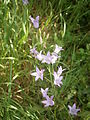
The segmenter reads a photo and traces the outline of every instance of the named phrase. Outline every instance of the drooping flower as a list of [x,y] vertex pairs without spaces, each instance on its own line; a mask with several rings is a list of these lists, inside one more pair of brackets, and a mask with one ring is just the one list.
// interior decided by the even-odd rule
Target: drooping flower
[[28,0],[22,0],[23,4],[26,5],[29,3]]
[[40,71],[36,65],[36,72],[30,74],[33,76],[36,76],[35,79],[36,82],[39,78],[42,80],[43,80],[43,72],[46,70],[42,69]]
[[39,16],[35,17],[37,18],[35,20],[34,18],[30,16],[31,17],[29,17],[31,21],[33,24],[33,25],[35,28],[39,28]]
[[63,51],[62,47],[60,47],[56,44],[54,52],[58,54],[62,49]]
[[48,64],[52,63],[52,56],[51,56],[49,51],[48,51],[46,56],[43,57],[42,63],[47,63]]
[[54,96],[49,97],[48,95],[46,98],[47,99],[41,102],[44,104],[44,107],[53,106],[54,104],[53,98]]
[[76,103],[74,103],[72,107],[69,105],[68,104],[69,112],[71,115],[77,115],[77,112],[81,110],[80,109],[76,109]]
[[47,96],[48,88],[45,89],[45,90],[42,88],[41,87],[41,92],[44,98],[48,97]]

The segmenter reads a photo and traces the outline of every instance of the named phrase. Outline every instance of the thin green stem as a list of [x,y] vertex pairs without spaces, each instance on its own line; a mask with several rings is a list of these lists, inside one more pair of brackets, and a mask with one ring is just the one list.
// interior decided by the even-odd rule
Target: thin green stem
[[12,81],[12,60],[10,63],[10,76],[8,89],[8,102],[10,102],[11,94],[11,87],[12,83],[11,85]]
[[52,87],[53,87],[52,75],[52,70],[50,64],[49,66],[49,70],[51,83]]

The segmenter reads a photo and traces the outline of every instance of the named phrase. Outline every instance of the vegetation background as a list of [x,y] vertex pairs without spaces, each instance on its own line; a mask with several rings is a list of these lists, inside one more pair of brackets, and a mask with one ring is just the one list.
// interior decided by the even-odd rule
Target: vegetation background
[[[89,72],[90,70],[90,12],[90,0],[29,0],[29,4],[25,5],[23,4],[22,0],[0,0],[0,120],[90,120],[90,89],[89,85],[90,81],[89,82],[90,76]],[[34,70],[37,65],[41,67],[42,65],[30,55],[30,48],[36,44],[38,51],[43,50],[47,52],[48,50],[52,51],[53,47],[56,43],[57,45],[62,46],[64,50],[62,51],[61,58],[54,66],[57,70],[57,66],[61,65],[67,70],[63,74],[64,78],[63,82],[63,86],[60,88],[57,87],[56,90],[57,97],[55,99],[55,105],[52,107],[44,108],[41,102],[42,100],[42,96],[40,90],[41,87],[45,88],[51,84],[45,82],[39,81],[35,82],[34,78],[30,75],[30,71]],[[74,102],[76,103],[78,108],[80,108],[80,111],[77,116],[73,116],[69,115],[68,110],[68,103],[72,106]],[[30,14],[35,18],[38,14],[41,17],[39,22],[40,26],[39,29],[35,29],[29,19]],[[41,38],[45,42],[45,48],[40,42]],[[49,96],[53,94],[53,89],[51,88],[49,92]],[[45,76],[49,79],[48,71]],[[46,66],[43,67],[47,68]]]

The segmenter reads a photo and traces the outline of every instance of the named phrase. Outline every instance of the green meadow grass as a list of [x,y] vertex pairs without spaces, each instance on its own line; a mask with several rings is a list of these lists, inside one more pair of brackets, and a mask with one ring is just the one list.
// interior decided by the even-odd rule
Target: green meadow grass
[[[90,9],[89,11],[90,4],[89,0],[29,0],[29,5],[23,5],[22,0],[0,0],[0,120],[90,120],[90,90],[89,83],[90,73],[89,75],[90,67],[90,42],[89,44],[90,38]],[[30,55],[30,48],[36,45],[38,51],[43,50],[45,54],[50,50],[52,53],[55,44],[62,46],[64,50],[61,53],[61,57],[54,66],[49,65],[51,75],[49,72],[48,65],[42,64],[37,60]],[[65,70],[63,74],[64,78],[63,80],[63,84],[61,88],[57,87],[53,87],[51,83],[53,78],[51,71],[53,71],[53,69],[57,70],[57,67],[61,65]],[[49,107],[45,108],[41,102],[43,99],[40,90],[41,88],[45,88],[49,86],[49,96],[55,94],[54,100],[55,104],[53,107]],[[39,80],[35,83],[35,78],[30,75],[30,72],[35,71],[36,65],[40,68],[44,68],[46,69],[44,81]],[[73,105],[74,102],[78,106],[76,107],[81,109],[77,116],[73,116],[69,115],[68,105]],[[35,29],[29,19],[30,14],[35,18],[38,14],[41,17],[39,22],[40,26],[39,29]],[[43,44],[39,43],[42,38]]]

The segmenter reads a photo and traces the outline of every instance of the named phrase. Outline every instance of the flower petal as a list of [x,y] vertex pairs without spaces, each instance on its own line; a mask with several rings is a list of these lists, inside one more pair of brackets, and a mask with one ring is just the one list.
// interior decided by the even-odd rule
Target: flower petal
[[38,17],[37,15],[36,20],[39,21],[39,16]]
[[32,23],[34,22],[34,18],[30,16],[29,17]]
[[37,73],[35,72],[30,74],[33,76],[37,76]]

